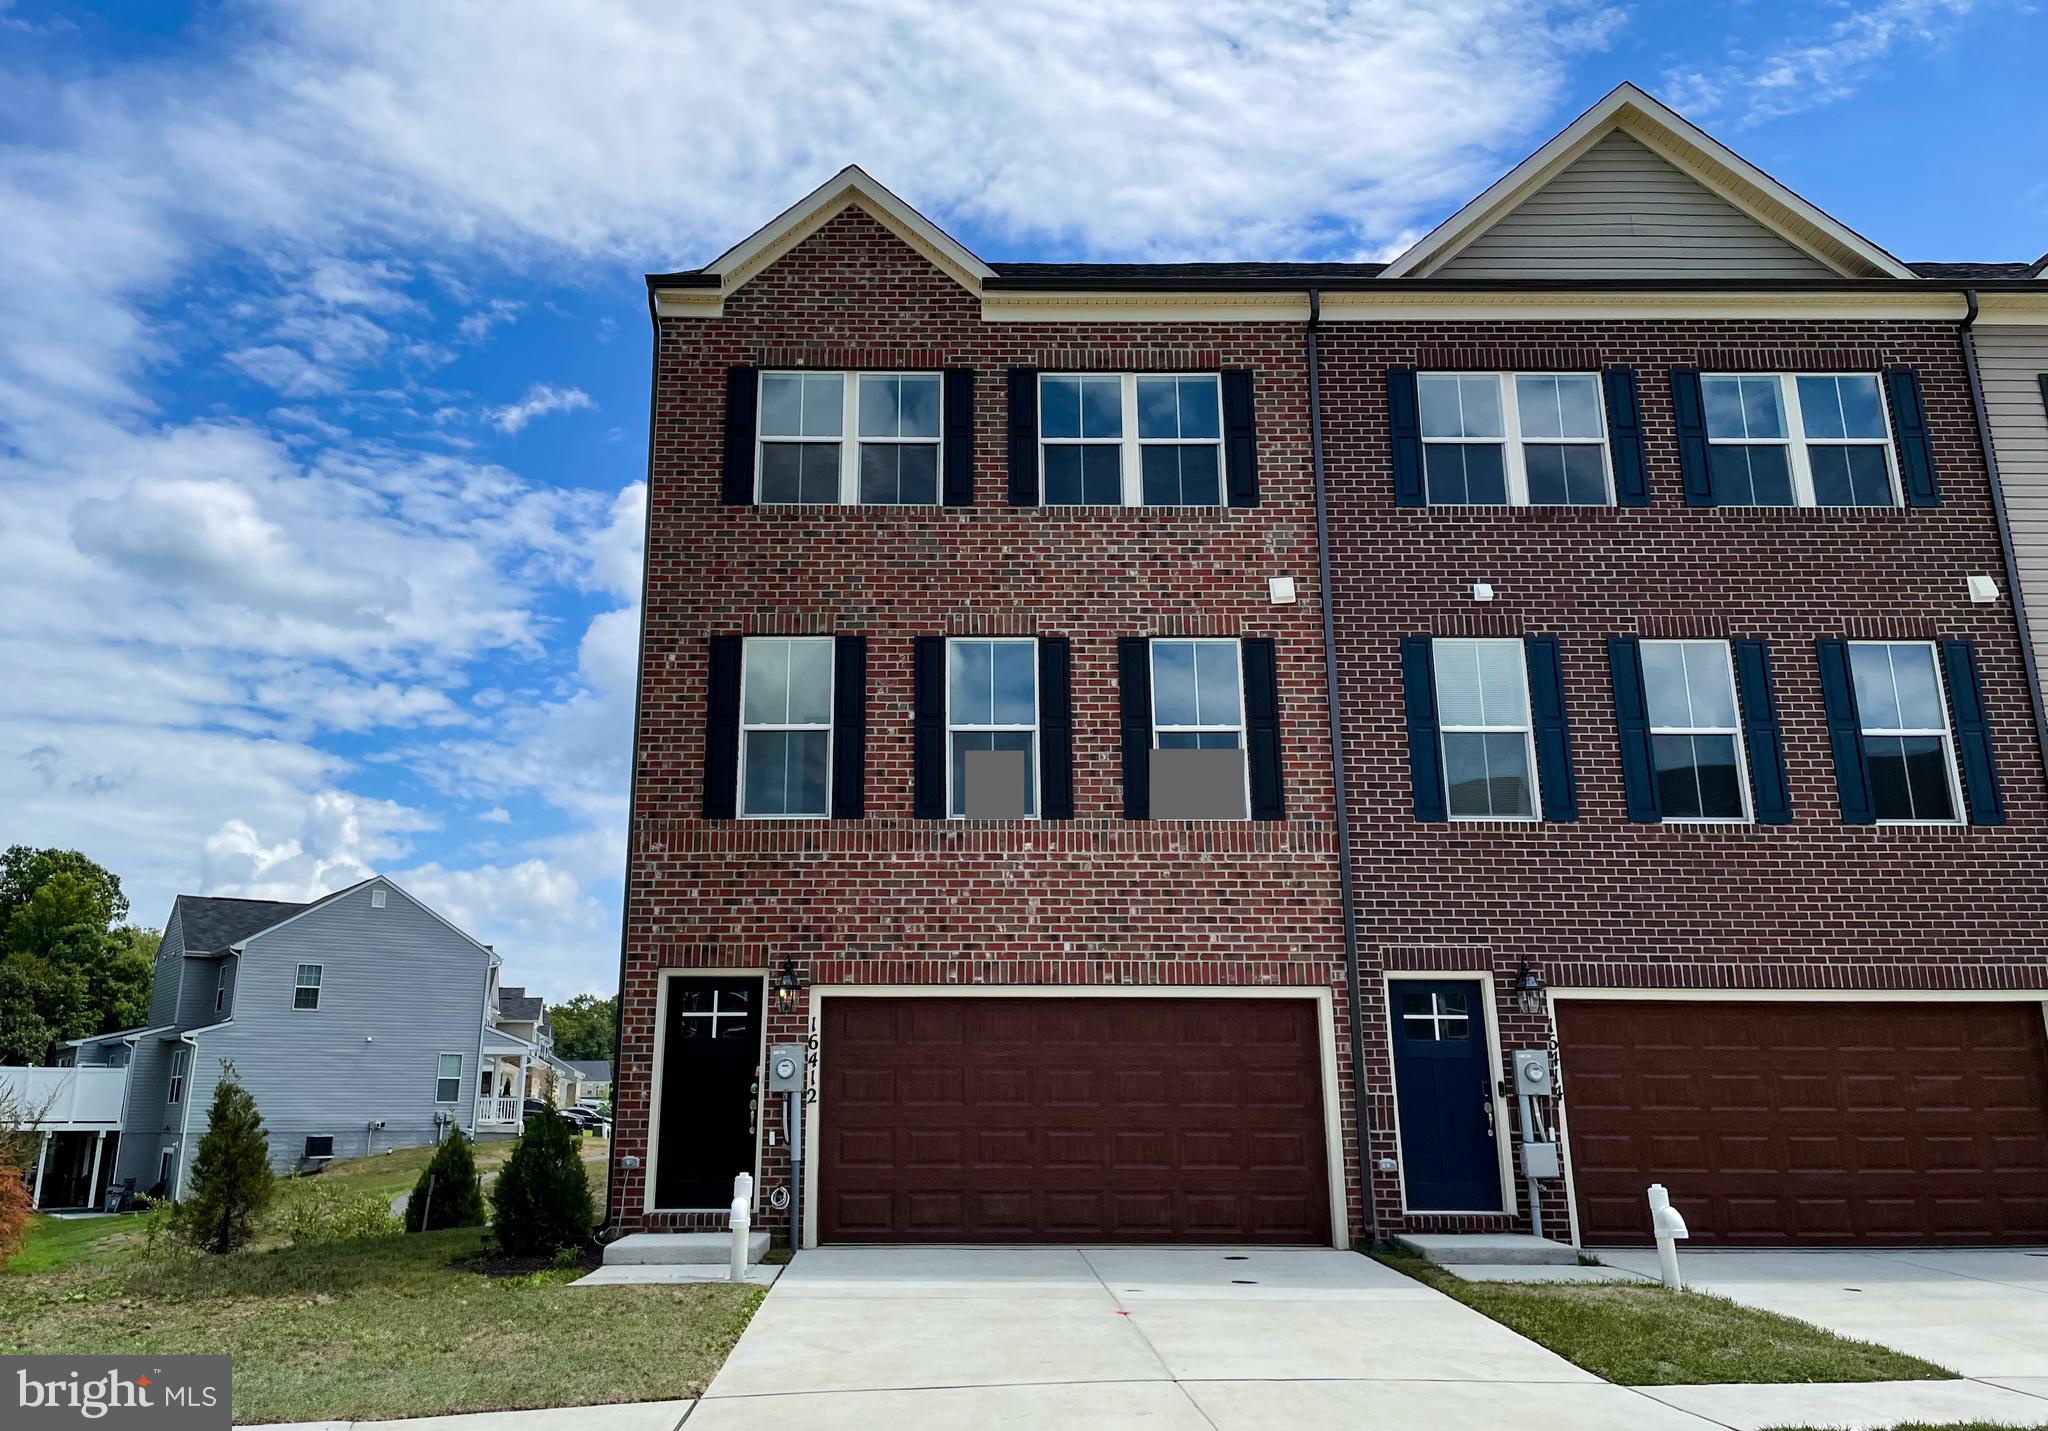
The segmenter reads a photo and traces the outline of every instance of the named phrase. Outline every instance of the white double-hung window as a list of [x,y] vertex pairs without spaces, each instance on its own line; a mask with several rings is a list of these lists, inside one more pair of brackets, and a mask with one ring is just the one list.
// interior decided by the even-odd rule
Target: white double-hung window
[[1880,822],[1955,822],[1961,801],[1946,699],[1933,645],[1922,642],[1851,642],[1848,647],[1863,757],[1868,771],[1874,814]]
[[1880,507],[1897,505],[1897,465],[1883,387],[1875,374],[1708,374],[1700,378],[1708,448],[1708,468],[1714,503],[1723,506],[1805,506]]
[[1433,641],[1432,659],[1448,815],[1452,819],[1534,820],[1538,808],[1532,726],[1523,642],[1513,639],[1438,639]]
[[1598,506],[1610,503],[1610,489],[1601,379],[1595,374],[1551,373],[1423,373],[1417,379],[1426,486],[1430,505]]
[[738,813],[742,817],[828,817],[834,668],[831,637],[747,637],[744,643],[741,682],[740,787]]
[[765,371],[760,374],[756,453],[756,499],[759,504],[934,505],[940,501],[942,379],[938,373]]
[[1667,820],[1742,821],[1749,815],[1738,710],[1728,643],[1722,641],[1643,640],[1639,649],[1661,815]]
[[969,754],[976,752],[1016,753],[1022,760],[1022,816],[1029,818],[1038,815],[1038,729],[1037,644],[1034,638],[951,638],[947,643],[948,814],[955,818],[967,817],[969,800]]
[[1047,506],[1134,506],[1215,507],[1223,505],[1224,470],[1220,380],[1216,374],[1144,374],[1044,373],[1038,378],[1041,500]]

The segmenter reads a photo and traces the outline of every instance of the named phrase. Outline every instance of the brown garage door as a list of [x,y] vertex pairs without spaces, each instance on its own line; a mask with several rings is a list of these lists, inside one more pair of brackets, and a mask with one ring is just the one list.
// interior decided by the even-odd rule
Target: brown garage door
[[1766,1245],[2048,1242],[2048,1054],[2039,1004],[1618,1002],[1565,1000],[1557,1009],[1576,1198],[1584,1240],[1592,1244],[1643,1243],[1651,1238],[1643,1191],[1651,1181],[1667,1185],[1697,1244]]
[[825,999],[820,1056],[819,1236],[823,1241],[1210,1242],[1328,1243],[1330,1224],[1317,1022],[1312,1001],[1145,998],[838,998]]

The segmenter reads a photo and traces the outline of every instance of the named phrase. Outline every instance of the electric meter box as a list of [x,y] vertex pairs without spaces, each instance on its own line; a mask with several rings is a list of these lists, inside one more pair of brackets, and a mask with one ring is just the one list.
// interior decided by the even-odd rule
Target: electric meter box
[[1524,1142],[1521,1149],[1524,1176],[1533,1179],[1553,1179],[1561,1176],[1561,1169],[1558,1144],[1554,1141]]
[[1551,1067],[1547,1051],[1539,1050],[1517,1050],[1513,1052],[1514,1091],[1517,1096],[1550,1096],[1553,1091]]
[[766,1089],[770,1092],[801,1092],[804,1084],[805,1050],[801,1044],[773,1044],[768,1050],[766,1060]]

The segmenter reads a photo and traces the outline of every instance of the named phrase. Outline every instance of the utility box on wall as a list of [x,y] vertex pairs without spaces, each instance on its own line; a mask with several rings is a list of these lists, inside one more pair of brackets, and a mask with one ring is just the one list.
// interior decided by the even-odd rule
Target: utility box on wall
[[767,1050],[765,1088],[769,1093],[802,1092],[804,1079],[805,1051],[801,1044],[774,1044]]

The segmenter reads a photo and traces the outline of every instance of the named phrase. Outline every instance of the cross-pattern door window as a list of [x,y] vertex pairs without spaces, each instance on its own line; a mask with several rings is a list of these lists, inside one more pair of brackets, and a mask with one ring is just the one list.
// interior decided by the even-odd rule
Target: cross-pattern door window
[[1728,645],[1719,641],[1642,641],[1640,653],[1661,813],[1666,820],[1744,820],[1748,815],[1737,707]]
[[1467,993],[1460,991],[1424,991],[1408,990],[1403,993],[1401,1017],[1406,1038],[1411,1041],[1437,1042],[1460,1041],[1470,1037],[1471,1017]]
[[942,379],[936,372],[769,372],[761,373],[757,425],[757,501],[764,505],[797,504],[929,505],[939,503]]
[[670,997],[680,1003],[676,1015],[679,1035],[687,1039],[716,1040],[743,1039],[755,1037],[756,989],[701,987],[689,979],[671,980]]
[[1873,374],[1744,374],[1703,376],[1701,380],[1708,444],[1709,475],[1715,504],[1725,506],[1889,506],[1897,503],[1890,427],[1880,383]]
[[1222,506],[1221,384],[1217,375],[1048,373],[1040,375],[1039,404],[1042,503],[1046,505],[1100,506]]
[[1923,643],[1850,643],[1849,652],[1864,757],[1876,816],[1881,821],[1952,822],[1960,803],[1946,701],[1933,647]]
[[445,1053],[438,1055],[436,1089],[436,1103],[451,1104],[459,1102],[463,1059],[460,1053]]
[[175,1105],[183,1101],[190,1064],[190,1046],[181,1045],[172,1051],[166,1104]]
[[956,638],[948,641],[947,705],[949,786],[948,811],[953,818],[966,817],[969,752],[1021,752],[1024,770],[1024,815],[1037,816],[1037,642],[1031,638]]
[[293,1009],[302,1011],[317,1010],[319,1006],[322,981],[322,966],[318,964],[298,964],[296,970]]
[[1537,806],[1533,743],[1523,643],[1512,639],[1438,639],[1433,642],[1433,665],[1448,814],[1451,819],[1534,819]]
[[[1603,404],[1600,379],[1594,374],[1544,373],[1421,374],[1417,381],[1428,497],[1431,505],[1605,505],[1609,499]],[[1512,383],[1513,401],[1503,402],[1504,384]]]
[[826,817],[829,813],[828,799],[833,691],[833,640],[828,637],[750,637],[745,640],[741,690],[741,789],[738,813],[743,817]]

